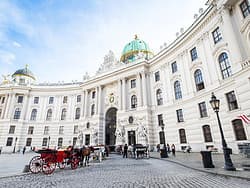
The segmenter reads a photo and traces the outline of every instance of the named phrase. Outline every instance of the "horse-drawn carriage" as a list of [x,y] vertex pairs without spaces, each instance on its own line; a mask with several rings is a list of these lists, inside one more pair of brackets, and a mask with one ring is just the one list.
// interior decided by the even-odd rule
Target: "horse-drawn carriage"
[[40,156],[34,156],[31,160],[29,164],[29,168],[32,173],[38,173],[42,171],[45,174],[49,174],[53,173],[57,165],[60,169],[64,169],[66,165],[70,165],[72,169],[76,169],[81,161],[82,164],[84,159],[85,163],[85,166],[89,158],[90,152],[90,148],[82,147],[84,148],[76,149],[72,148],[74,147],[69,146],[66,150],[61,149],[57,150],[48,148],[35,151],[35,152],[40,154]]
[[137,159],[141,158],[145,158],[149,159],[150,158],[149,153],[148,147],[141,144],[136,144],[130,147],[130,145],[128,149],[128,154],[129,156],[134,158]]

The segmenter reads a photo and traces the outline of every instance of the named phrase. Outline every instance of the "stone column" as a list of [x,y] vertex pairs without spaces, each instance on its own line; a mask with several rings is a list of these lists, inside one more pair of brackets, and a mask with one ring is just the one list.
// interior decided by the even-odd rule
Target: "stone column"
[[143,94],[143,106],[147,106],[147,95],[146,80],[146,73],[144,72],[142,72],[142,82],[143,90],[142,88]]
[[[242,57],[246,56],[243,54],[244,50],[244,46],[243,48],[239,43],[240,39],[235,38],[236,34],[232,25],[232,15],[231,17],[229,11],[226,7],[222,7],[220,11],[220,13],[222,17],[222,36],[229,45],[228,48],[230,49],[231,55],[231,56],[229,55],[229,59],[231,57],[231,58],[230,63],[242,61]],[[243,50],[240,50],[241,49]]]
[[118,82],[118,96],[119,94],[118,108],[120,110],[122,110],[122,85],[121,84],[122,80],[119,79]]
[[97,115],[98,111],[98,102],[99,104],[98,98],[99,94],[98,87],[96,87],[95,90],[96,95],[95,96],[95,113],[93,114]]
[[125,112],[126,108],[126,80],[124,77],[122,80],[122,104],[123,108],[122,108]]
[[12,114],[14,109],[15,95],[14,93],[10,93],[9,96],[9,98],[5,113],[5,118],[10,119],[13,114]]
[[138,73],[136,79],[137,86],[136,84],[137,92],[137,99],[138,107],[141,107],[142,105],[142,100],[141,85],[141,78],[140,73]]
[[21,115],[20,119],[25,120],[26,118],[25,119],[27,111],[27,110],[29,99],[29,94],[25,94],[24,97],[24,101],[23,106],[21,111]]
[[87,118],[88,114],[87,104],[88,102],[88,90],[85,90],[84,93],[84,97],[85,95],[84,100],[84,119]]
[[4,117],[7,106],[8,102],[9,94],[7,94],[3,97],[5,97],[4,106],[2,110],[2,113],[0,119],[3,119]]
[[98,89],[98,113],[101,114],[102,106],[101,102],[102,100],[101,101],[102,95],[102,86],[99,86]]
[[151,94],[151,105],[154,106],[156,105],[156,95],[154,87],[154,73],[152,72],[151,71],[149,75],[150,79],[150,84],[151,90],[150,88]]

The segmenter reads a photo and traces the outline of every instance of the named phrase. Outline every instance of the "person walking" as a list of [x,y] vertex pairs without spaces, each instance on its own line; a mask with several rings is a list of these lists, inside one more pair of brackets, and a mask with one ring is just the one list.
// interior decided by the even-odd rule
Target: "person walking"
[[128,147],[126,143],[124,147],[123,158],[125,158],[126,157],[127,159]]
[[170,153],[170,147],[168,143],[167,144],[167,152]]
[[172,155],[175,156],[175,145],[173,144],[171,145]]
[[24,146],[23,150],[23,154],[25,154],[26,148],[26,146]]

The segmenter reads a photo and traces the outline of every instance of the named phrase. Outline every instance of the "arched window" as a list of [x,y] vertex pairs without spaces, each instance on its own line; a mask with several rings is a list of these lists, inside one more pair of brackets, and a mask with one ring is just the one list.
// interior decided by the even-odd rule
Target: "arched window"
[[174,85],[175,99],[178,100],[176,99],[181,99],[182,97],[182,95],[180,83],[179,81],[175,81]]
[[224,53],[220,54],[219,58],[219,62],[222,75],[223,80],[224,79],[230,77],[232,74],[231,68],[227,53],[223,52]]
[[91,107],[91,116],[95,114],[95,104],[92,104]]
[[132,109],[137,107],[137,99],[136,95],[132,95],[131,100],[131,107]]
[[213,141],[212,138],[210,127],[209,125],[206,125],[202,126],[202,128],[204,137],[204,141],[207,142],[212,142]]
[[232,123],[236,139],[237,140],[247,140],[245,132],[243,125],[242,120],[238,119],[234,120],[233,119]]
[[204,84],[202,76],[202,73],[200,69],[196,70],[194,73],[194,77],[197,91],[204,89]]
[[34,120],[35,122],[37,114],[37,109],[33,109],[31,113],[31,115],[30,120]]
[[20,119],[21,111],[21,109],[20,108],[16,108],[15,111],[14,115],[14,119],[17,119],[15,120]]
[[65,120],[66,118],[66,114],[67,112],[65,107],[63,110],[62,108],[61,119],[61,120]]
[[48,109],[46,119],[47,121],[51,121],[52,117],[52,109]]
[[186,138],[185,129],[179,129],[179,133],[180,141],[181,145],[183,143],[187,143]]
[[75,115],[75,119],[80,119],[80,108],[76,108]]
[[162,105],[163,103],[162,93],[161,89],[157,89],[156,94],[157,101],[157,105]]

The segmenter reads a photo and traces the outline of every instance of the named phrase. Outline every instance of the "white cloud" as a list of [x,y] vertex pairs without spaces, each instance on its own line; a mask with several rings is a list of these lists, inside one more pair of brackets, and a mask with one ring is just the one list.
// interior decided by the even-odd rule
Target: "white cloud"
[[12,53],[5,51],[0,50],[0,62],[4,64],[9,64],[9,65],[13,63],[14,60],[15,62],[15,55]]
[[12,45],[19,48],[22,47],[21,44],[15,41],[14,40],[12,44],[14,44]]

